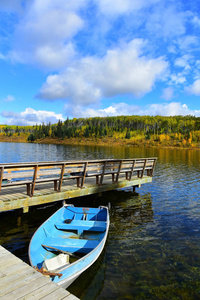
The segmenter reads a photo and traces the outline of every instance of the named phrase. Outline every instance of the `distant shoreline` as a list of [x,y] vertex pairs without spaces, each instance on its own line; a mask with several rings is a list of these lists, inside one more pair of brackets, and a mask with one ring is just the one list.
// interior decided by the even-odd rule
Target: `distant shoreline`
[[0,142],[23,143],[49,144],[64,145],[77,145],[92,146],[109,146],[128,147],[132,147],[161,148],[168,148],[179,149],[196,150],[200,150],[200,148],[198,147],[185,145],[184,147],[181,145],[174,145],[169,142],[167,143],[161,143],[153,141],[146,140],[138,141],[133,141],[125,139],[103,138],[71,138],[67,139],[51,138],[37,139],[36,141],[32,142],[28,142],[27,140],[27,136],[23,135],[24,136],[10,136],[12,137],[4,136],[0,136]]
[[41,143],[48,144],[75,145],[103,146],[130,147],[161,148],[194,149],[200,149],[200,118],[192,116],[176,116],[172,117],[154,116],[140,116],[135,115],[131,116],[102,117],[71,119],[67,119],[63,122],[59,120],[57,124],[43,124],[31,126],[0,125],[0,141],[5,142]]

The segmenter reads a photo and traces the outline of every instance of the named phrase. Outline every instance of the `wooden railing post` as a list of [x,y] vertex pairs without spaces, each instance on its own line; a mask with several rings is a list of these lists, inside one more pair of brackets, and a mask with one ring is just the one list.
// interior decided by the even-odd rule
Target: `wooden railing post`
[[3,175],[4,167],[1,167],[0,170],[0,189],[1,191],[1,186],[3,178]]
[[86,162],[84,167],[83,176],[81,184],[81,187],[83,187],[85,180],[87,169],[88,162]]
[[57,180],[54,180],[54,191],[57,191]]
[[153,175],[156,163],[156,159],[155,157],[154,161],[151,172],[150,173],[151,178]]
[[[112,165],[111,163],[110,171],[113,172],[115,171],[115,163],[113,163]],[[112,173],[112,182],[116,181],[115,180],[115,173]]]
[[105,172],[106,168],[106,165],[107,161],[104,161],[103,171],[101,176],[100,185],[102,185]]
[[144,172],[146,167],[147,159],[145,159],[143,169],[141,173],[141,174],[140,178],[143,178]]
[[133,164],[132,165],[130,174],[129,179],[130,180],[131,180],[134,169],[135,163],[136,160],[133,160]]
[[31,186],[30,188],[31,184],[32,183],[28,183],[26,184],[27,186],[27,195],[31,197]]
[[[5,164],[1,163],[0,166],[0,192],[3,188],[7,189],[14,186],[23,185],[27,186],[27,193],[30,197],[34,195],[35,185],[38,184],[43,188],[43,183],[49,182],[54,183],[54,190],[59,191],[63,190],[62,185],[64,180],[75,178],[77,179],[77,186],[82,188],[85,183],[86,176],[96,178],[96,184],[102,185],[106,175],[112,175],[112,181],[119,182],[120,174],[125,174],[127,180],[131,181],[135,174],[136,173],[138,177],[142,179],[147,170],[147,177],[152,177],[154,171],[157,158],[153,157],[152,158],[122,159],[106,159],[100,160],[78,161],[43,162]],[[111,181],[109,177],[107,181]],[[75,175],[70,175],[74,172]]]
[[[31,192],[31,196],[33,196],[35,188],[36,179],[37,177],[38,165],[36,165],[35,168],[33,176],[32,188]],[[28,189],[28,186],[27,187]]]
[[[59,183],[58,191],[60,192],[61,190],[63,179],[63,178],[65,171],[65,164],[63,164],[61,168],[61,172],[60,176]],[[55,180],[54,182],[54,189],[55,187]],[[57,187],[57,183],[56,181],[56,185]]]
[[116,182],[118,182],[119,177],[120,173],[123,160],[120,160],[119,166],[116,178]]

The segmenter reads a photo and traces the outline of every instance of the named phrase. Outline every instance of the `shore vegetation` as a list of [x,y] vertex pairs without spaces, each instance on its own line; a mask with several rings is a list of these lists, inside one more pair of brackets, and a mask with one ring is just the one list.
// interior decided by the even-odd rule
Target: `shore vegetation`
[[88,118],[76,118],[70,119],[68,118],[63,122],[59,120],[57,124],[44,124],[32,126],[16,126],[0,125],[0,141],[17,142],[26,142],[47,143],[64,144],[109,145],[107,144],[118,145],[156,147],[170,147],[193,148],[200,148],[200,118],[193,116],[175,116],[171,117],[155,116],[135,116],[100,117]]

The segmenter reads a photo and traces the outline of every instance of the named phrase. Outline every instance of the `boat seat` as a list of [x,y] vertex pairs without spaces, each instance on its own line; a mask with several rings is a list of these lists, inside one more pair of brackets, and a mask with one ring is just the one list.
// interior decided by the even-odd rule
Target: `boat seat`
[[53,247],[54,248],[61,251],[65,251],[71,253],[75,253],[73,252],[80,253],[88,253],[94,249],[99,243],[99,240],[95,240],[79,239],[74,239],[56,238],[52,238],[48,237],[43,241],[43,244],[48,250],[48,246],[50,250],[53,251]]
[[63,222],[57,223],[55,223],[56,228],[60,230],[76,230],[79,232],[85,231],[89,231],[104,232],[106,229],[106,224],[105,222],[97,221],[78,220],[72,220],[71,223],[67,224]]

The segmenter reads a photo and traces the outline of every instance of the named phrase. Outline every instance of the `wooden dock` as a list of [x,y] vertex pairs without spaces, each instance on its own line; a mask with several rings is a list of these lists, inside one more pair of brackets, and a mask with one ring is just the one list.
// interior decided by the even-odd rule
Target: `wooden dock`
[[156,158],[146,158],[142,159],[107,160],[61,162],[51,162],[7,164],[0,164],[0,212],[23,208],[24,213],[28,211],[29,207],[82,196],[89,195],[126,187],[139,187],[143,184],[151,182],[153,174],[155,168]]
[[66,290],[52,282],[51,280],[40,273],[18,258],[1,246],[0,247],[0,299],[3,300],[23,300],[27,300],[31,299],[38,300],[36,299],[51,300],[78,300],[78,298],[71,294]]

